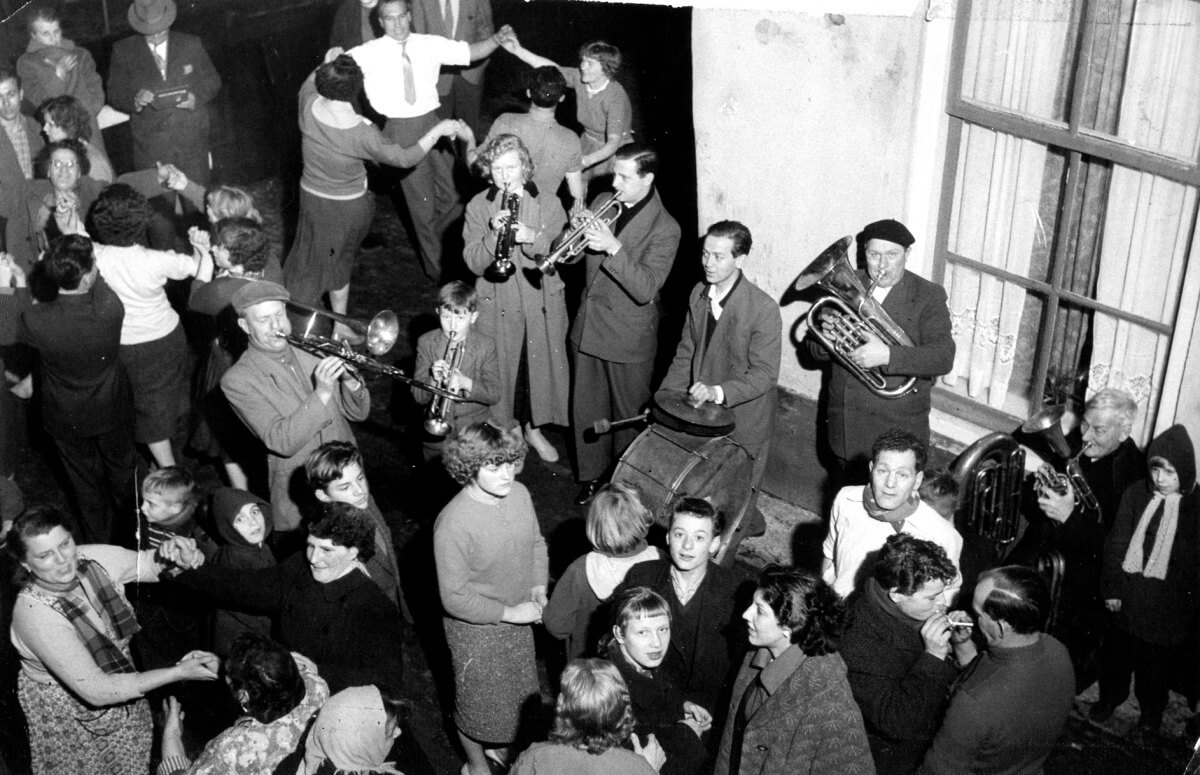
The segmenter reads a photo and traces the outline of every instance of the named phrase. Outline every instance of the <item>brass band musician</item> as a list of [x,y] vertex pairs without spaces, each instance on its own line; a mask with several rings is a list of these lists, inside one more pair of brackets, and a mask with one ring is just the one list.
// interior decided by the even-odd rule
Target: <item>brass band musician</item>
[[[900,222],[890,219],[869,223],[855,238],[866,257],[866,278],[870,294],[915,343],[910,347],[889,345],[873,333],[866,334],[868,341],[847,356],[861,368],[877,368],[889,377],[918,377],[912,392],[890,400],[874,394],[845,367],[835,360],[828,384],[827,430],[830,448],[838,462],[843,476],[853,467],[853,481],[860,481],[876,435],[883,429],[898,428],[909,431],[927,447],[930,439],[929,417],[933,379],[951,370],[955,353],[945,289],[904,269],[916,237]],[[809,352],[821,361],[829,357],[828,351],[810,335]],[[821,324],[827,337],[833,335],[832,323],[823,318]]]

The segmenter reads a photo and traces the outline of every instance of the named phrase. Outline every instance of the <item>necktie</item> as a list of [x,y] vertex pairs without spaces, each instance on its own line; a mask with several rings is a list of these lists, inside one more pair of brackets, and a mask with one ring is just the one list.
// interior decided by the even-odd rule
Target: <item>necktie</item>
[[447,36],[453,38],[455,30],[455,22],[453,8],[451,0],[444,0],[443,9],[443,15],[447,32]]
[[165,58],[159,51],[157,47],[151,49],[154,60],[162,78],[166,80],[167,64]]
[[401,43],[402,49],[403,74],[404,84],[404,95],[405,99],[410,105],[415,103],[416,99],[416,90],[411,61],[406,51],[407,41]]

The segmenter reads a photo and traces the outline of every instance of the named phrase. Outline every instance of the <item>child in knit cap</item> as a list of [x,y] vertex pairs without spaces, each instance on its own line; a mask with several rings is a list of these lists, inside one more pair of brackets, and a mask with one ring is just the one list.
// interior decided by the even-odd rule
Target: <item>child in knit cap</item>
[[1185,660],[1182,647],[1192,628],[1197,609],[1197,592],[1200,576],[1200,492],[1196,487],[1195,453],[1190,437],[1182,425],[1174,425],[1152,441],[1147,451],[1149,477],[1126,488],[1105,545],[1101,589],[1112,623],[1103,645],[1099,703],[1090,710],[1089,719],[1103,723],[1128,696],[1131,673],[1135,679],[1135,693],[1141,713],[1137,731],[1146,738],[1152,738],[1160,727],[1171,684]]

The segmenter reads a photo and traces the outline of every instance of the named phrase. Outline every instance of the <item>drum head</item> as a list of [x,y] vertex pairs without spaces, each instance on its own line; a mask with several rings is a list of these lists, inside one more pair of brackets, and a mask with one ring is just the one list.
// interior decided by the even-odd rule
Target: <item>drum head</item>
[[655,421],[673,430],[698,436],[709,437],[724,436],[729,434],[736,428],[733,409],[709,402],[698,405],[692,403],[687,393],[683,391],[659,391],[654,397],[651,412]]

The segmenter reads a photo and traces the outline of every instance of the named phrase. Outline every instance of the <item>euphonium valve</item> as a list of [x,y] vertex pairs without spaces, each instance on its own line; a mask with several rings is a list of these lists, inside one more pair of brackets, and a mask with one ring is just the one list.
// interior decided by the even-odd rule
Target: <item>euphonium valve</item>
[[614,196],[609,199],[593,214],[580,220],[571,231],[562,237],[557,248],[547,255],[539,255],[534,258],[535,263],[540,271],[547,275],[555,275],[559,264],[573,264],[581,257],[587,245],[587,231],[594,226],[602,224],[611,228],[623,210],[624,205]]
[[507,217],[498,232],[494,260],[485,271],[485,278],[496,283],[507,281],[515,272],[515,266],[512,260],[512,255],[516,245],[520,196],[520,191],[502,193],[502,208]]
[[[426,418],[423,425],[425,432],[432,436],[442,438],[449,434],[453,428],[446,418],[451,401],[443,395],[435,394],[426,412]],[[447,392],[452,373],[460,367],[464,348],[456,336],[448,339],[441,360],[448,362],[447,367],[443,378],[436,381],[436,387]]]

